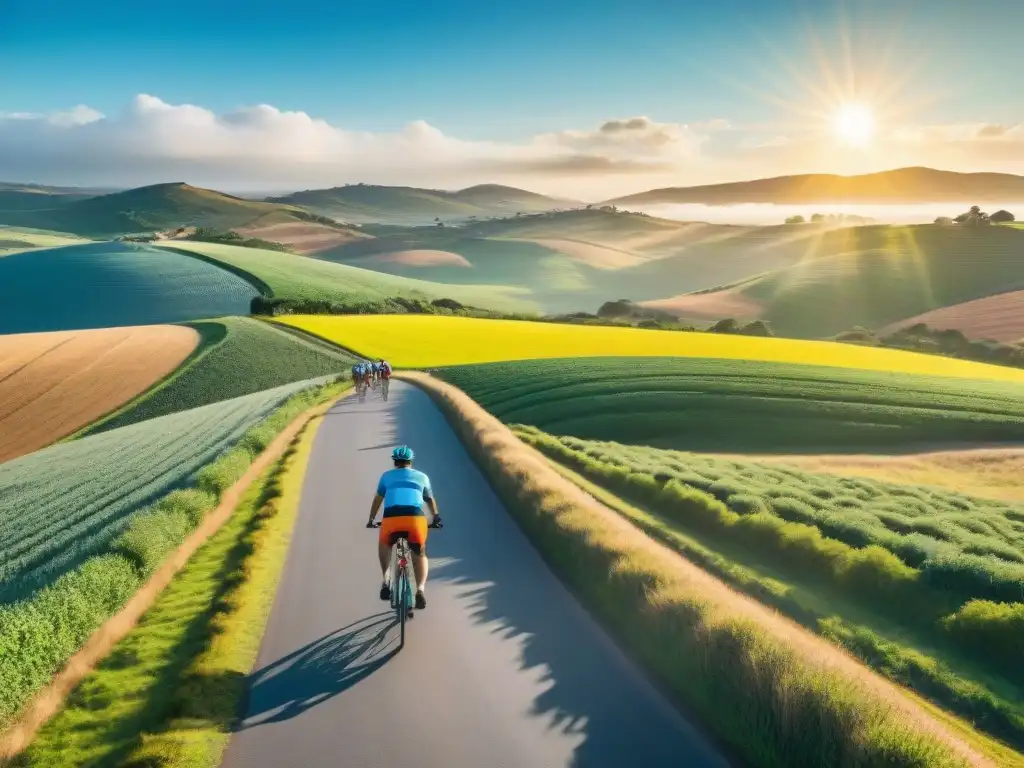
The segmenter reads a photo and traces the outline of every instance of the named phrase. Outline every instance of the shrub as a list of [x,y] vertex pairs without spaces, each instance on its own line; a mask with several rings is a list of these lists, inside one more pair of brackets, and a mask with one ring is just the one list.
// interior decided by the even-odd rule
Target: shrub
[[955,613],[943,618],[940,625],[958,645],[978,655],[993,657],[1004,666],[1005,674],[1019,682],[1024,681],[1024,602],[1000,603],[984,600],[971,600]]

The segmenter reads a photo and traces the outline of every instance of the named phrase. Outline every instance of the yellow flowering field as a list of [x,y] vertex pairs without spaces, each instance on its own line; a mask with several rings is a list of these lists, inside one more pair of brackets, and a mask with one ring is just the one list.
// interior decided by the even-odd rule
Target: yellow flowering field
[[341,345],[370,358],[384,357],[397,366],[415,368],[542,358],[608,356],[650,356],[743,359],[783,363],[797,363],[964,378],[1024,382],[1024,370],[922,354],[831,342],[737,336],[717,334],[424,315],[352,315],[342,316],[300,315],[277,318],[277,322],[295,327]]

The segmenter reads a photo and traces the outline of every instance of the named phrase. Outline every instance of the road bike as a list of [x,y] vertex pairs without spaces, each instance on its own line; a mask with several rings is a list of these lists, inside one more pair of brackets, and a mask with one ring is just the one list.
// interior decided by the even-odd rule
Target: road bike
[[[391,574],[391,608],[396,611],[396,617],[400,627],[400,636],[399,649],[403,648],[405,643],[406,621],[414,617],[414,593],[412,585],[413,579],[411,559],[411,548],[405,535],[398,534],[392,553]],[[427,527],[435,529],[442,527],[442,522],[434,521]],[[381,522],[374,522],[370,528],[381,528]]]
[[381,380],[381,394],[384,401],[388,401],[388,397],[390,382],[390,377],[383,377]]

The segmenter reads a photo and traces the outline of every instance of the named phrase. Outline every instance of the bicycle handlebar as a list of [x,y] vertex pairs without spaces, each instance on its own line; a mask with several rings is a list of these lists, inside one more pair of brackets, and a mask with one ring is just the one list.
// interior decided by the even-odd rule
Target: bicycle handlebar
[[[435,520],[428,525],[428,529],[429,528],[439,529],[443,527],[443,522],[439,520]],[[376,528],[381,528],[381,522],[369,522],[365,527],[369,529]]]

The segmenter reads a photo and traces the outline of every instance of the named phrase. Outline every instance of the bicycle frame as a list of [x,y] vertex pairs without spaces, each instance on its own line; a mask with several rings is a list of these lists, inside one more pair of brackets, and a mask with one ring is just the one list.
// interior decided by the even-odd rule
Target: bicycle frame
[[410,559],[411,553],[407,539],[400,536],[393,550],[392,581],[392,594],[391,605],[396,611],[400,627],[400,648],[404,646],[406,621],[412,614],[413,595],[409,570],[411,566]]

